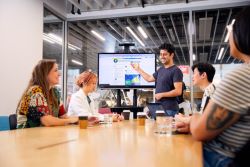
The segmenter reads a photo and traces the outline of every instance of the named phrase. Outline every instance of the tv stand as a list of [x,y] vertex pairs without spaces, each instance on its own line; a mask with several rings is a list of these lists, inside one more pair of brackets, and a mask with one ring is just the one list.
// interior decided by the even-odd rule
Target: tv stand
[[111,110],[114,113],[115,112],[119,114],[120,114],[124,111],[122,110],[131,110],[129,111],[133,112],[133,118],[136,119],[137,117],[137,112],[143,112],[143,107],[137,107],[137,89],[134,89],[133,92],[133,105],[131,106],[122,106],[121,103],[121,90],[119,89],[117,89],[117,103],[116,107],[112,107]]
[[[136,119],[137,117],[137,112],[141,112],[143,111],[143,107],[137,107],[137,89],[134,89],[133,92],[133,105],[131,106],[122,106],[121,103],[121,90],[119,89],[117,89],[117,105],[116,107],[112,107],[111,110],[112,112],[116,112],[116,113],[120,114],[124,111],[122,110],[130,110],[130,112],[133,112],[133,118]],[[129,47],[131,46],[135,46],[135,44],[130,42],[122,42],[124,43],[120,43],[119,46],[124,46],[124,51],[122,52],[126,53],[130,53],[130,51]]]
[[133,112],[133,118],[136,119],[137,117],[137,113],[139,112],[143,112],[143,107],[126,106],[119,106],[121,107],[115,106],[117,107],[112,107],[110,108],[112,113],[116,113],[120,114],[124,111],[122,110],[130,110],[130,112]]

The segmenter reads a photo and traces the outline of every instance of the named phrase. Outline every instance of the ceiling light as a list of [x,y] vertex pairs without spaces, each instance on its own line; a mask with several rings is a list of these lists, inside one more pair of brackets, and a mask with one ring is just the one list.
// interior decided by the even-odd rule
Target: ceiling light
[[54,44],[55,42],[50,38],[44,34],[43,35],[43,40],[44,40],[50,43]]
[[72,50],[80,50],[82,49],[78,47],[69,43],[68,45],[69,49],[70,47],[74,49]]
[[[53,44],[56,43],[60,45],[62,45],[62,38],[61,38],[58,36],[52,33],[46,34],[47,33],[43,33],[43,40],[44,40]],[[69,43],[68,44],[68,48],[72,49],[73,50],[80,50],[82,49],[78,47]]]
[[108,25],[115,31],[117,31],[112,25]]
[[148,37],[146,33],[142,28],[143,27],[139,26],[137,28],[144,38],[147,39]]
[[70,46],[67,47],[72,50],[76,50],[76,49]]
[[[63,39],[55,39],[53,36],[55,35],[49,35],[45,33],[43,33],[43,39],[47,41],[49,40],[53,42],[54,43],[58,43],[56,44],[62,45],[62,42],[59,42]],[[57,36],[56,38],[61,38]]]
[[47,35],[60,43],[62,43],[62,38],[52,33],[50,33]]
[[218,58],[218,60],[220,60],[222,56],[224,49],[225,48],[221,48],[220,51]]
[[145,45],[138,37],[132,30],[131,28],[127,26],[126,29],[127,27],[127,29],[134,37],[141,45],[145,47]]
[[229,36],[232,29],[232,27],[235,21],[235,19],[233,19],[230,25],[226,26],[226,28],[228,28],[227,34],[225,38],[224,42],[228,42]]
[[105,41],[105,38],[101,35],[95,31],[93,30],[90,31],[97,37],[103,41]]
[[72,59],[71,61],[76,64],[79,65],[84,65],[82,63],[76,60]]

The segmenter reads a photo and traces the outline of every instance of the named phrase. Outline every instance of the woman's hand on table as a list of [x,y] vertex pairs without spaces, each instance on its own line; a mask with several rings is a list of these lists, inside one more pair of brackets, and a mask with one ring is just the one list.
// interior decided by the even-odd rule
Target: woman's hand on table
[[113,114],[112,118],[113,120],[113,122],[123,121],[124,119],[123,115],[117,114]]

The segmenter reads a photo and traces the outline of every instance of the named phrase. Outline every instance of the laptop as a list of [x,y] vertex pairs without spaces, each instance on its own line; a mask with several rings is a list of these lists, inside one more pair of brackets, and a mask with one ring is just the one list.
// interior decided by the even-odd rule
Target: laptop
[[162,103],[148,103],[146,104],[149,110],[149,116],[152,118],[156,119],[156,112],[155,114],[156,110],[164,110],[161,104]]

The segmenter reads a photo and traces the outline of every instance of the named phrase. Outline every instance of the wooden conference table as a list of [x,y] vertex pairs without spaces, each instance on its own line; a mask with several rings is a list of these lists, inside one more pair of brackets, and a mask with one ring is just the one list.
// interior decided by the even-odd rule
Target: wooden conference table
[[202,146],[201,142],[194,141],[190,135],[183,135],[161,136],[154,133],[155,123],[152,121],[147,121],[145,127],[141,126],[137,126],[136,121],[131,120],[115,123],[110,127],[106,127],[102,125],[91,127],[87,129],[81,129],[76,125],[61,127],[48,127],[34,128],[0,132],[0,167],[42,167],[46,166],[51,167],[136,167],[162,167],[202,167]]

